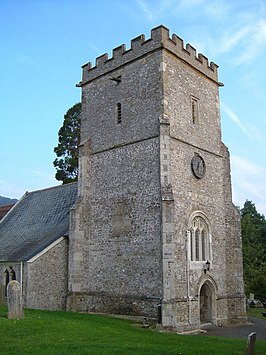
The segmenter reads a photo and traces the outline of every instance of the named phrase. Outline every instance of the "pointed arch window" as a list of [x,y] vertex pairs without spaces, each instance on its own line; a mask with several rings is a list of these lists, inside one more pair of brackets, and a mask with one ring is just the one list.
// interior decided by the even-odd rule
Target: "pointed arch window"
[[7,297],[7,287],[10,280],[9,270],[8,272],[7,268],[4,273],[5,279],[5,297]]
[[12,267],[10,273],[11,280],[16,280],[16,274],[14,269]]
[[193,218],[190,226],[189,233],[190,241],[189,239],[190,247],[190,260],[193,261],[205,261],[210,259],[210,235],[209,228],[208,224],[204,218],[198,215]]

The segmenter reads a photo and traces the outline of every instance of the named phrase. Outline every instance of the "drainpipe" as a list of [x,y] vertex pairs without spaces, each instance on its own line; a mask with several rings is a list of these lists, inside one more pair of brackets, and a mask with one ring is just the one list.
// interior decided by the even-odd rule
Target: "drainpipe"
[[188,307],[188,323],[191,324],[191,305],[190,288],[190,279],[189,281],[190,275],[190,230],[187,230],[187,271],[187,289]]
[[158,307],[158,321],[157,319],[158,324],[162,324],[162,299],[160,296]]
[[23,299],[23,263],[21,260],[20,267],[20,278],[21,292],[21,299]]

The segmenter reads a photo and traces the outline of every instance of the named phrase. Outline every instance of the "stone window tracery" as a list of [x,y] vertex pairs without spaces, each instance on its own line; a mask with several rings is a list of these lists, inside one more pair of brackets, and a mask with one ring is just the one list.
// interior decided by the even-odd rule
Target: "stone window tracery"
[[195,216],[197,217],[194,217],[191,224],[190,233],[190,257],[191,261],[205,261],[209,259],[209,230],[208,225],[204,219],[200,216]]

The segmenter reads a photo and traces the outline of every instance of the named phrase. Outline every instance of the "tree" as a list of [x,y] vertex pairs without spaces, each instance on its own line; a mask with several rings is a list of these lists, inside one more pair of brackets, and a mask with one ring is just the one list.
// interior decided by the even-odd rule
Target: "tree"
[[59,141],[58,146],[53,149],[57,156],[53,163],[57,171],[55,175],[56,179],[63,182],[63,184],[69,183],[78,180],[78,147],[80,140],[80,130],[81,108],[81,103],[77,103],[67,111],[64,117],[63,125],[59,130],[58,135]]
[[243,255],[244,277],[246,294],[253,293],[261,300],[266,300],[266,228],[266,221],[264,215],[259,214],[256,209],[255,204],[247,200],[241,210],[241,223],[243,247]]

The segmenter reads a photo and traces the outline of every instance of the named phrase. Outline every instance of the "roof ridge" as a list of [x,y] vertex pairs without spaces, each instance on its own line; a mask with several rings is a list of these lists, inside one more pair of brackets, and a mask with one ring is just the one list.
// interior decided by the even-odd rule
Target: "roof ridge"
[[44,191],[60,188],[65,188],[67,186],[77,184],[77,181],[76,181],[74,182],[73,182],[65,184],[57,185],[45,188],[43,188],[36,190],[30,191],[26,191],[27,196],[29,194],[30,194],[39,192]]

